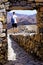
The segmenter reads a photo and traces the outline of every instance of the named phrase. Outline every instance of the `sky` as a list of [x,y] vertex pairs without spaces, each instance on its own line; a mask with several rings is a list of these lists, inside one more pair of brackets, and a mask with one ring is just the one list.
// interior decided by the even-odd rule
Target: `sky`
[[38,12],[35,10],[13,10],[8,13],[10,13],[14,12],[20,14],[31,15],[36,14]]

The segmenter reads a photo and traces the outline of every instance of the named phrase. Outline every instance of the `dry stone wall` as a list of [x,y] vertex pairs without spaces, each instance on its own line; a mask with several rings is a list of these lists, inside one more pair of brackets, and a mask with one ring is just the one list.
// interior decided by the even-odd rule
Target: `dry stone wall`
[[37,20],[38,30],[39,34],[40,32],[43,33],[43,7],[40,7],[37,11]]
[[[21,35],[17,35],[17,36],[15,35],[15,36],[11,36],[20,46],[24,48],[26,52],[30,53],[35,54],[36,56],[39,56],[43,60],[43,31],[42,30],[43,30],[43,3],[42,2],[43,2],[43,0],[31,0],[29,1],[28,7],[26,5],[25,10],[27,8],[27,9],[37,9],[37,26],[38,26],[38,34],[37,35],[30,36],[28,35],[28,36],[21,36]],[[8,51],[8,48],[7,47],[8,45],[7,45],[7,42],[6,39],[4,38],[4,40],[2,38],[0,38],[0,65],[2,62],[3,64],[6,63],[7,60],[7,51]],[[9,4],[8,3],[5,3],[6,6],[8,5],[8,7],[9,7]],[[42,31],[40,32],[40,30]],[[19,9],[21,8],[22,9],[21,7]],[[1,4],[2,2],[0,4]],[[29,7],[31,7],[29,8]],[[37,3],[36,2],[37,2]],[[14,7],[15,8],[15,7]],[[8,8],[7,9],[8,9]],[[10,9],[10,8],[9,8]]]
[[29,53],[34,54],[38,57],[42,59],[40,60],[43,60],[43,38],[42,37],[43,35],[39,34],[35,34],[37,35],[28,36],[30,35],[26,36],[20,35],[11,35],[11,36],[14,40],[15,41],[23,48],[24,48],[25,51]]
[[[15,41],[22,47],[24,48],[26,52],[34,54],[38,57],[42,59],[43,61],[43,6],[39,6],[41,7],[37,8],[37,22],[38,30],[37,34],[31,36],[27,35],[29,36],[17,35],[12,36],[11,34],[11,36],[14,40]],[[38,2],[38,1],[37,0],[37,2]]]
[[0,38],[0,64],[2,64],[6,63],[7,59],[7,53],[8,49],[7,45],[8,47],[6,37],[2,38]]

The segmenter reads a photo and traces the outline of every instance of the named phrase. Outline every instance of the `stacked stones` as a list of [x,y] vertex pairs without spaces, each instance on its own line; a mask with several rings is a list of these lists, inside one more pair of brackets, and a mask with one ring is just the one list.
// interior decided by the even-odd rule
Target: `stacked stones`
[[40,28],[42,30],[41,33],[43,32],[42,28],[43,30],[43,7],[40,7],[37,11],[37,20],[38,30],[40,34]]
[[[40,51],[42,51],[38,53],[43,54],[42,50],[43,52],[43,5],[41,8],[40,6],[37,10],[37,23],[38,29],[38,33],[40,36],[40,41],[39,39],[40,43],[40,48],[41,46]],[[37,38],[37,37],[36,36],[36,38]],[[41,55],[40,54],[40,56],[41,56]],[[43,56],[42,57],[43,59]]]
[[[8,0],[11,3],[9,8],[11,11],[13,9],[21,10],[21,9],[26,10],[29,9],[29,10],[37,9],[39,6],[43,5],[42,1],[43,2],[43,0],[13,0],[13,1],[12,0]],[[13,5],[15,5],[13,6]],[[14,7],[15,6],[15,7]],[[18,6],[18,7],[17,7]]]
[[[3,31],[2,34],[5,33],[5,36],[3,37],[3,34],[2,37],[0,37],[0,65],[2,65],[3,64],[4,65],[7,62],[7,51],[8,51],[7,37],[6,37],[7,31],[5,31],[7,28],[6,28],[7,27],[5,23],[3,23]],[[1,7],[0,7],[0,11],[3,13],[4,16],[5,16],[5,21],[4,22],[6,22],[6,9],[8,8],[6,6],[7,6],[7,2],[8,0],[2,0],[0,1],[0,5]],[[3,11],[3,12],[2,11]],[[5,14],[4,13],[5,13]]]
[[37,56],[39,57],[37,58],[41,58],[42,61],[43,59],[43,45],[42,41],[43,43],[42,39],[41,41],[42,37],[40,34],[36,34],[36,35],[29,36],[28,34],[28,36],[18,35],[13,35],[15,36],[11,35],[11,36],[14,40],[15,41],[23,48],[24,48],[25,51],[29,53],[34,54]]
[[0,38],[0,64],[2,64],[6,63],[7,59],[7,48],[8,50],[7,45],[8,47],[6,37],[2,38]]
[[[0,10],[1,10],[5,9],[7,11],[9,8],[9,4],[8,0],[0,0]],[[2,8],[3,9],[1,9],[1,8]]]

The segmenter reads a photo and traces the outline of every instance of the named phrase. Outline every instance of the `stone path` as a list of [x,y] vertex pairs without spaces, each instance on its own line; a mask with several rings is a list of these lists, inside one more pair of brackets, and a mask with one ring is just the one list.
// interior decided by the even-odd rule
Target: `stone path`
[[8,36],[8,59],[9,61],[4,65],[43,65],[43,62],[39,61],[38,60],[33,58],[32,56],[28,54],[20,47],[19,46],[16,42],[9,37],[9,34]]

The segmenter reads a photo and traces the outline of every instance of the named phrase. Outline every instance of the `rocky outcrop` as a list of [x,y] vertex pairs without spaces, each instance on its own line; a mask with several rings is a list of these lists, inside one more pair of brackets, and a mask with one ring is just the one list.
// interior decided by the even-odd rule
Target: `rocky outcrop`
[[10,35],[10,38],[11,36],[14,40],[15,41],[23,48],[24,48],[25,51],[34,55],[43,60],[43,38],[42,37],[43,35],[39,34],[35,34],[37,35],[28,36],[30,35],[26,36],[20,35]]

